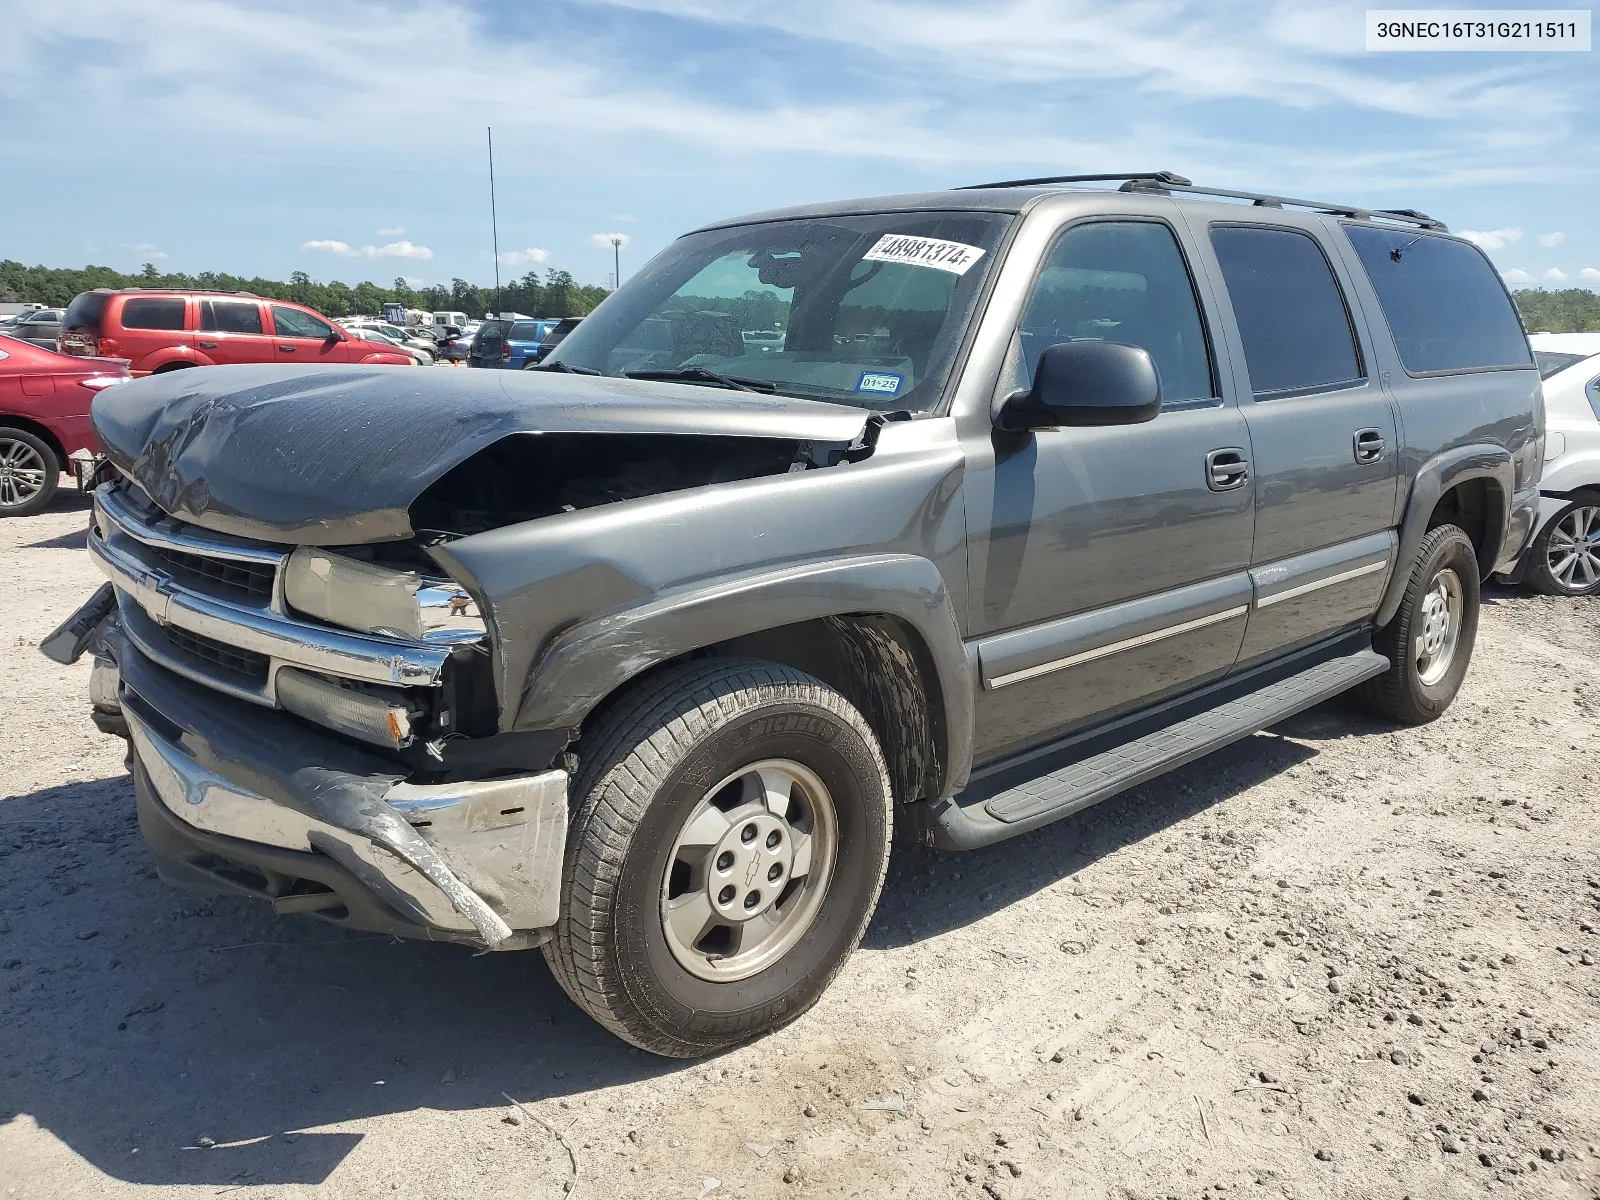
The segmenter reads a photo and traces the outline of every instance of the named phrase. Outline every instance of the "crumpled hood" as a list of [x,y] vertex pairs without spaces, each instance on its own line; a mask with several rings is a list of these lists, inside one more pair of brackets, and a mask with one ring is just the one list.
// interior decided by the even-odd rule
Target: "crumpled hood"
[[867,413],[823,402],[678,384],[539,372],[347,366],[242,365],[181,370],[140,379],[101,392],[92,403],[93,423],[109,459],[173,516],[222,532],[297,544],[356,544],[411,536],[407,507],[435,480],[474,453],[510,434],[546,432],[693,434],[792,439],[803,442],[849,443],[864,431]]

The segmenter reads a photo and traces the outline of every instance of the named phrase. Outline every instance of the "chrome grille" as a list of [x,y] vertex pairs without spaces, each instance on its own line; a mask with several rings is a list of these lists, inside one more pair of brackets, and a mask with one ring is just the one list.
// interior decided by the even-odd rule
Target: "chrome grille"
[[272,564],[223,559],[162,547],[151,547],[151,556],[164,565],[172,578],[204,591],[264,607],[269,606],[273,600],[277,571]]
[[169,625],[162,627],[161,633],[177,650],[214,668],[219,669],[237,677],[239,682],[264,688],[269,674],[270,660],[267,656],[228,645],[214,639]]

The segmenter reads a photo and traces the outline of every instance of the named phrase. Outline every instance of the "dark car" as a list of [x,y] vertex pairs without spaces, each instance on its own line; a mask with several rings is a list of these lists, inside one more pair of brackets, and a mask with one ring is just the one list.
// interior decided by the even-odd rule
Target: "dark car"
[[542,362],[565,338],[577,328],[584,318],[580,317],[570,317],[561,319],[548,327],[537,347],[528,357],[524,364],[524,369]]
[[565,322],[552,318],[535,318],[511,320],[491,318],[482,323],[471,345],[467,360],[469,366],[514,370],[520,370],[533,361],[551,332]]
[[46,644],[59,661],[93,646],[95,721],[128,737],[140,829],[164,878],[189,887],[252,895],[359,929],[503,950],[540,947],[567,994],[616,1035],[660,1055],[711,1055],[796,1019],[819,998],[871,921],[895,835],[948,850],[988,846],[1044,826],[1350,689],[1386,721],[1431,722],[1457,696],[1474,650],[1481,579],[1517,560],[1534,527],[1545,438],[1540,378],[1508,292],[1482,250],[1425,215],[1209,188],[1167,173],[1117,176],[1119,191],[1073,177],[811,206],[718,222],[678,239],[612,295],[534,370],[489,380],[479,371],[312,370],[279,364],[133,381],[96,399],[93,419],[116,478],[98,487],[88,549],[111,583]]
[[0,327],[0,333],[49,349],[55,349],[56,339],[60,332],[63,310],[55,309],[37,309],[17,315],[14,321]]

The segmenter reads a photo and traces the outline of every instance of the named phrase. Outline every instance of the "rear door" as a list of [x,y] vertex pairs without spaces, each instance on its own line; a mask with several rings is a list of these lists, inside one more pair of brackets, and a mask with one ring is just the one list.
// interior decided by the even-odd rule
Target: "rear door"
[[1374,370],[1364,323],[1354,318],[1339,257],[1329,254],[1322,239],[1328,230],[1320,219],[1275,216],[1274,224],[1213,221],[1203,239],[1229,304],[1223,324],[1234,348],[1256,479],[1254,548],[1251,563],[1254,600],[1239,665],[1248,665],[1368,620],[1378,606],[1394,553],[1399,452],[1394,407]]
[[274,304],[269,307],[274,330],[273,342],[277,361],[312,364],[351,361],[345,342],[336,334],[332,325],[323,319],[302,309]]
[[198,301],[199,315],[195,349],[218,364],[232,364],[272,362],[278,357],[273,337],[265,329],[261,303],[248,299],[202,298]]

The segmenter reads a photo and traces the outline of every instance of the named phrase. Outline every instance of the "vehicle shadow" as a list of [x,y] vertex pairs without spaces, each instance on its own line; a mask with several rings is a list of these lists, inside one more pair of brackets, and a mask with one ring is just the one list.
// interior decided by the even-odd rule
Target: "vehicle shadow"
[[22,549],[61,549],[82,550],[86,548],[87,538],[87,528],[63,533],[50,538],[23,544]]
[[362,1138],[358,1132],[293,1133],[398,1111],[508,1108],[502,1093],[530,1102],[678,1071],[683,1065],[633,1051],[568,1002],[537,953],[474,954],[463,948],[356,934],[313,921],[279,918],[260,902],[185,894],[156,879],[136,829],[130,783],[126,776],[54,787],[0,801],[0,1030],[0,1128],[25,1114],[107,1175],[129,1182],[161,1185],[314,1184],[324,1180]]
[[[119,1181],[160,1185],[311,1185],[323,1181],[361,1141],[360,1132],[298,1132],[401,1111],[506,1108],[503,1092],[529,1102],[667,1075],[687,1066],[634,1051],[595,1024],[565,997],[536,953],[490,954],[353,933],[310,920],[281,918],[255,900],[192,896],[157,880],[137,832],[129,779],[125,776],[53,787],[0,801],[0,1024],[0,1126],[26,1115],[100,1170]],[[1255,736],[1113,800],[1011,843],[960,856],[899,846],[866,948],[899,946],[964,926],[1168,826],[1193,816],[1317,753],[1314,748],[1272,734]],[[1297,719],[1293,737],[1318,739],[1315,711]],[[1351,732],[1349,713],[1330,714],[1328,737]]]
[[[1350,717],[1336,700],[1293,719],[1298,723],[1322,709],[1333,709],[1310,727],[1284,722],[1272,731],[1248,737],[1211,755],[1034,832],[976,851],[949,853],[913,845],[897,847],[876,915],[863,944],[879,948],[900,947],[968,925],[1077,873],[1102,858],[1216,806],[1231,797],[1316,756],[1317,751],[1287,738],[1322,738],[1313,728],[1326,730],[1329,737],[1353,733]],[[1387,728],[1374,721],[1371,732]]]

